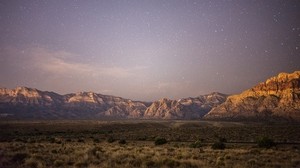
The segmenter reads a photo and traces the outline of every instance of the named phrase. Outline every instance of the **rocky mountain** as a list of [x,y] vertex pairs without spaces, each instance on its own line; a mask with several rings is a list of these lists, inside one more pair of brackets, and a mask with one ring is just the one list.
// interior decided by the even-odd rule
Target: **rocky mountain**
[[157,119],[193,119],[200,118],[203,116],[214,107],[224,102],[227,96],[219,93],[214,93],[194,98],[187,98],[176,100],[162,99],[151,104],[146,102],[134,101],[118,97],[98,94],[91,92],[81,92],[62,95],[52,92],[42,91],[35,89],[23,87],[18,87],[14,89],[0,89],[0,118],[39,119],[83,119],[106,118],[134,118]]
[[193,98],[186,98],[177,100],[173,100],[167,99],[166,98],[156,101],[149,107],[148,107],[146,111],[145,110],[144,118],[170,119],[194,119],[201,118],[214,107],[226,101],[227,95],[215,92],[210,94]]
[[18,87],[14,89],[0,89],[0,116],[4,117],[23,118],[41,118],[50,119],[81,118],[85,119],[98,117],[99,118],[107,117],[114,118],[131,118],[142,117],[147,107],[147,103],[135,101],[118,97],[98,94],[91,92],[82,92],[62,95],[52,92],[42,91],[35,89],[23,87]]
[[281,73],[277,76],[273,77],[269,79],[265,82],[260,83],[252,88],[245,91],[240,94],[236,95],[229,96],[227,100],[222,104],[212,109],[204,118],[207,119],[227,119],[231,120],[250,119],[260,120],[281,119],[287,119],[300,120],[300,71],[296,71],[290,74],[286,73]]
[[54,104],[60,104],[63,102],[63,98],[59,95],[53,92],[43,92],[36,89],[29,88],[23,87],[18,87],[14,89],[13,90],[4,88],[0,88],[0,100],[1,104],[6,103],[8,103],[12,105],[39,106],[50,106]]

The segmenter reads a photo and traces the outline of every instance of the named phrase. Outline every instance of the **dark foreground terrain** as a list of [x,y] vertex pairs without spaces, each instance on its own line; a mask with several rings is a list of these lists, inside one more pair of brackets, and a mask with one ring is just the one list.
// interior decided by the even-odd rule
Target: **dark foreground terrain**
[[111,121],[71,120],[67,121],[59,120],[61,121],[0,121],[0,167],[242,167],[300,167],[300,123],[250,123],[228,122],[184,121],[129,120]]

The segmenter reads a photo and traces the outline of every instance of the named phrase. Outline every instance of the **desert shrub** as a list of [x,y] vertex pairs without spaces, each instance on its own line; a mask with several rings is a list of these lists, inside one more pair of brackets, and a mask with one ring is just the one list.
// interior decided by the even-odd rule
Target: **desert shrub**
[[174,146],[175,148],[179,148],[180,147],[178,143],[175,143]]
[[83,162],[79,162],[75,164],[75,167],[84,168],[88,167],[88,165],[89,165],[87,161],[81,161]]
[[135,158],[137,159],[133,159],[129,160],[129,165],[133,167],[141,167],[141,166],[143,162],[140,158]]
[[258,147],[263,148],[267,148],[267,149],[272,147],[276,145],[274,141],[271,139],[267,137],[260,137],[262,138],[258,138],[257,143]]
[[56,142],[54,143],[58,144],[62,144],[62,141],[60,140],[56,140]]
[[167,141],[165,138],[157,137],[155,140],[155,145],[162,145],[168,142]]
[[190,144],[189,146],[192,148],[198,148],[202,147],[202,145],[201,141],[198,140],[196,141],[195,142]]
[[219,142],[221,142],[226,143],[227,141],[227,139],[223,137],[219,137]]
[[74,163],[75,162],[70,160],[65,163],[69,166],[72,166]]
[[297,158],[293,159],[292,160],[292,166],[295,167],[299,167],[300,163],[300,159],[295,159]]
[[55,143],[55,138],[53,137],[48,137],[48,141],[51,143]]
[[30,156],[26,153],[17,153],[15,154],[14,154],[12,158],[12,162],[15,162],[20,163],[24,162],[24,160],[28,157]]
[[190,162],[192,161],[183,161],[179,167],[183,167],[192,168],[197,168],[200,167],[194,164]]
[[168,167],[178,167],[180,164],[181,163],[177,161],[172,159],[166,158],[168,159],[164,159],[162,163],[162,164],[167,166]]
[[95,143],[99,143],[101,141],[99,139],[95,138],[93,138],[93,142]]
[[87,153],[89,158],[94,158],[94,157],[98,159],[98,161],[101,157],[102,158],[103,151],[101,147],[94,147],[90,149],[89,149]]
[[225,147],[225,143],[219,141],[214,143],[213,143],[211,147],[211,148],[215,150],[218,149],[222,150],[225,149],[226,145]]
[[59,167],[63,167],[64,162],[61,160],[55,160],[54,162],[54,166]]
[[23,142],[23,139],[19,138],[15,138],[14,141],[17,142]]
[[67,137],[66,142],[72,142],[72,141],[69,137],[68,139]]
[[89,156],[95,156],[97,152],[100,148],[96,147],[92,147],[94,148],[89,149],[87,153],[88,153]]
[[143,135],[145,136],[138,137],[137,140],[143,141],[147,140],[147,136]]
[[28,141],[26,142],[31,143],[35,143],[37,141],[34,139],[28,139]]
[[84,139],[80,138],[76,141],[79,142],[85,142]]
[[50,151],[52,152],[50,153],[56,154],[59,152],[55,149],[54,149]]
[[107,142],[110,143],[112,143],[116,140],[114,138],[110,136],[110,137],[107,138]]
[[26,160],[24,165],[26,166],[24,167],[37,168],[43,167],[42,163],[39,161],[35,159],[31,158]]
[[126,140],[124,139],[120,139],[118,143],[121,144],[126,144]]
[[256,163],[257,165],[257,160],[255,159],[251,159],[247,161],[247,165],[249,165],[251,167],[255,167]]
[[218,157],[216,160],[216,165],[221,166],[225,166],[224,159],[223,157]]
[[157,164],[155,162],[151,160],[149,160],[145,161],[146,168],[147,167],[159,167],[155,165]]

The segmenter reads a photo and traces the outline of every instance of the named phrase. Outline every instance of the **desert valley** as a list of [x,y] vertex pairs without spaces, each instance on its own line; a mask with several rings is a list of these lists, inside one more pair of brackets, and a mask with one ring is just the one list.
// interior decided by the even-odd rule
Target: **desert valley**
[[87,0],[0,0],[0,168],[300,168],[300,0]]
[[216,92],[194,98],[185,98],[177,100],[162,99],[152,103],[148,102],[134,101],[118,97],[98,94],[91,92],[83,92],[65,95],[23,87],[19,87],[15,89],[1,89],[0,156],[0,167],[7,167],[298,167],[300,163],[300,129],[299,125],[300,89],[300,72],[296,70],[293,74],[282,73],[263,82],[237,95],[227,95]]

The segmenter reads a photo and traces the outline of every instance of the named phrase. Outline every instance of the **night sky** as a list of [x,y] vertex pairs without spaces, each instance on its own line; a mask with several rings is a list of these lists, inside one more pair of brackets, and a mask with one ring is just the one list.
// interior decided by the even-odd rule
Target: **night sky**
[[136,100],[151,101],[165,97],[175,99],[186,97],[194,97],[216,91],[229,94],[236,94],[255,85],[280,72],[292,72],[300,69],[300,0],[294,0],[214,0],[209,1],[201,0],[124,0],[120,1],[112,0],[73,0],[51,0],[47,1],[25,0],[0,0],[0,87],[13,88],[17,86],[24,86],[57,92],[61,94],[82,91],[91,91],[104,94],[119,96]]

